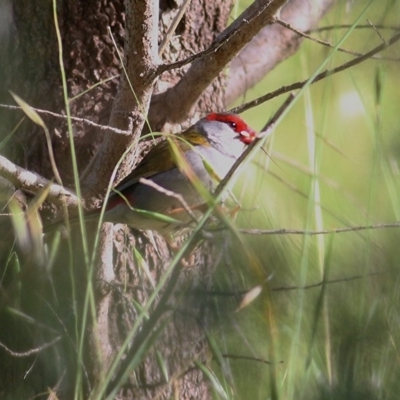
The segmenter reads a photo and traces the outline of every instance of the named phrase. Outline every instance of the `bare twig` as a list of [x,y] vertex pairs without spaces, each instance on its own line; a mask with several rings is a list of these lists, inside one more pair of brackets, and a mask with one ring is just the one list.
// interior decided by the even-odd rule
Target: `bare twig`
[[[90,120],[83,118],[75,117],[71,117],[71,120],[77,122],[81,122],[86,124],[97,128],[101,130],[105,130],[114,132],[118,134],[122,134],[126,135],[128,132],[106,125],[98,124]],[[30,107],[34,110],[40,114],[48,115],[57,118],[67,120],[67,116],[62,114],[56,113],[46,110]],[[0,107],[5,108],[12,110],[21,110],[21,107],[12,105],[4,104],[0,104]]]
[[[267,1],[264,5],[259,6],[264,2],[262,1],[258,1],[258,6],[250,7],[242,13],[235,22],[235,23],[230,26],[214,41],[210,47],[183,60],[168,64],[163,64],[158,67],[157,74],[160,74],[167,71],[180,68],[195,61],[196,60],[203,59],[207,56],[218,52],[221,48],[224,52],[230,50],[224,48],[230,40],[236,36],[242,36],[245,34],[246,26],[250,25],[263,15],[263,14],[268,8],[270,2]],[[272,20],[271,16],[269,19],[265,21],[263,26]],[[274,11],[271,15],[275,15]]]
[[46,144],[47,144],[48,154],[50,162],[54,177],[57,183],[61,186],[64,186],[60,175],[58,169],[55,159],[54,154],[51,138],[49,130],[43,120],[38,113],[34,111],[30,105],[17,95],[11,91],[9,91],[15,102],[21,107],[23,112],[31,121],[42,128],[45,134]]
[[370,51],[361,56],[330,70],[326,70],[317,75],[310,83],[309,79],[291,84],[280,88],[256,99],[234,108],[229,112],[240,113],[259,105],[271,99],[294,90],[300,89],[308,83],[313,84],[327,77],[352,67],[370,58],[374,55],[386,49],[395,43],[400,40],[400,32],[388,40],[387,43],[384,43],[374,48]]
[[345,278],[341,278],[321,281],[316,283],[303,286],[283,286],[279,287],[271,288],[271,291],[278,292],[285,291],[302,290],[306,290],[311,289],[325,285],[338,283],[349,282],[362,279],[366,277],[371,277],[385,273],[389,271],[383,271],[381,272],[374,272],[363,275],[358,275]]
[[[343,197],[356,206],[361,213],[366,216],[367,212],[363,206],[354,195],[350,193],[335,180],[319,173],[319,179],[329,187],[340,192]],[[305,174],[312,176],[312,171],[307,167],[285,155],[275,151],[270,154],[271,159],[277,162],[282,161],[288,165]],[[309,199],[309,194],[301,190],[294,184],[284,179],[278,174],[273,171],[269,170],[268,173],[270,175],[283,185],[285,186],[295,193],[299,194],[302,198]],[[337,220],[341,222],[345,222],[339,216],[334,214],[329,208],[317,201],[315,204],[319,206],[331,215]]]
[[293,101],[295,97],[295,93],[294,92],[289,94],[289,95],[285,101],[278,109],[262,129],[258,136],[259,138],[261,137],[265,137],[266,134],[274,128],[278,120],[288,108]]
[[255,235],[311,235],[309,236],[320,235],[335,234],[340,233],[353,232],[365,230],[372,230],[394,228],[400,228],[400,222],[394,222],[392,223],[385,223],[368,225],[362,226],[346,227],[333,229],[329,230],[311,231],[292,229],[288,229],[284,228],[267,230],[253,229],[240,229],[240,233]]
[[[353,25],[349,24],[340,24],[338,25],[330,25],[322,27],[320,27],[306,31],[306,33],[314,33],[327,31],[341,29],[348,29],[353,27]],[[373,25],[378,29],[385,30],[400,31],[400,26],[396,26],[377,24],[379,25]],[[357,25],[354,29],[370,29],[372,28],[370,24],[359,24],[361,25]]]
[[[285,286],[273,287],[269,289],[272,292],[279,292],[299,290],[307,290],[316,288],[324,285],[349,282],[366,278],[367,277],[372,277],[391,272],[389,271],[377,271],[362,275],[357,275],[343,278],[339,278],[330,280],[323,280],[316,283],[306,285],[302,286]],[[249,290],[233,291],[218,291],[206,291],[205,294],[209,296],[224,297],[235,297],[245,295],[249,292]],[[205,293],[202,290],[201,293]]]
[[[275,21],[278,24],[294,32],[300,36],[307,39],[330,48],[334,48],[335,45],[327,41],[313,37],[308,34],[297,29],[290,24],[280,19],[276,18]],[[336,51],[342,52],[356,56],[363,56],[363,53],[358,52],[339,47]],[[371,59],[383,60],[390,61],[400,61],[400,58],[382,57],[372,56]],[[378,30],[375,30],[383,42],[386,43],[385,39],[382,36]],[[371,24],[372,28],[374,26]]]
[[171,25],[168,31],[162,41],[159,48],[159,55],[160,57],[163,53],[166,47],[170,41],[178,25],[186,11],[189,5],[191,0],[185,0],[183,4],[182,4]]
[[221,354],[222,357],[231,359],[240,360],[244,360],[253,361],[257,362],[271,365],[272,364],[282,364],[283,362],[284,361],[280,361],[276,363],[273,363],[267,360],[260,358],[256,357],[239,355],[233,354],[228,354],[225,353]]
[[4,349],[7,353],[14,357],[26,357],[37,354],[50,347],[56,343],[61,339],[61,336],[57,337],[51,341],[40,346],[23,352],[16,352],[8,348],[7,346],[0,342],[0,347]]
[[368,19],[367,20],[367,21],[377,34],[381,40],[382,42],[386,44],[386,40],[385,39],[379,31],[377,27]]
[[45,187],[49,186],[48,200],[57,205],[62,205],[65,203],[68,207],[75,208],[78,206],[78,199],[74,194],[63,187],[46,179],[35,173],[18,166],[2,156],[0,156],[0,175],[10,181],[13,185],[30,193],[36,194]]
[[191,208],[188,204],[184,199],[183,196],[178,193],[168,190],[157,184],[153,181],[145,178],[140,178],[139,181],[143,184],[153,188],[166,196],[176,198],[181,204],[185,210],[190,216],[193,220],[194,222],[198,222],[198,221]]
[[275,126],[276,122],[283,113],[291,104],[295,97],[292,92],[274,115],[268,122],[258,136],[246,149],[242,154],[236,161],[228,173],[220,183],[215,191],[215,195],[217,195],[221,192],[242,162],[253,150],[256,145],[263,139],[267,136],[270,135]]
[[221,34],[207,50],[179,62],[159,67],[157,73],[159,74],[168,69],[180,67],[188,63],[192,62],[191,66],[179,82],[173,87],[158,97],[157,101],[153,103],[149,117],[151,121],[155,121],[166,120],[173,122],[183,121],[192,107],[204,91],[214,80],[223,69],[235,56],[254,36],[260,29],[271,22],[272,18],[285,2],[285,0],[256,0]]

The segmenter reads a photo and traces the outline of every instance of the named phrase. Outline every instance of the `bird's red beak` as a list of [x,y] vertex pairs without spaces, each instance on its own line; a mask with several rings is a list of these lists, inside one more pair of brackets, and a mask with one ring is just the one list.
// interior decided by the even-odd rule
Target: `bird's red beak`
[[240,139],[243,143],[247,145],[251,143],[256,139],[257,135],[255,131],[250,129],[248,130],[244,130],[239,133],[240,137]]

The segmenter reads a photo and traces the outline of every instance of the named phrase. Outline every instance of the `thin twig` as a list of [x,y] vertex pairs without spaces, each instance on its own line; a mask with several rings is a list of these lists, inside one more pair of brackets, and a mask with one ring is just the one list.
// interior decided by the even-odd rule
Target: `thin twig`
[[44,130],[46,142],[48,150],[48,154],[50,161],[51,166],[55,180],[60,186],[64,186],[60,175],[58,169],[54,154],[50,132],[48,128],[43,120],[38,113],[34,111],[30,105],[17,95],[11,91],[9,91],[14,100],[22,109],[25,115],[33,122]]
[[[323,174],[318,174],[319,179],[329,187],[336,191],[340,191],[344,198],[345,198],[357,207],[360,212],[365,216],[367,216],[367,212],[356,197],[347,191],[339,182],[334,179]],[[313,176],[313,172],[310,168],[306,166],[294,159],[282,153],[275,151],[273,151],[267,155],[279,165],[278,161],[281,161],[287,165],[308,176]],[[284,185],[294,191],[298,193],[303,197],[308,199],[309,196],[308,193],[303,192],[290,182],[281,178],[278,174],[270,170],[267,172],[272,175],[276,179]],[[345,158],[349,158],[345,154],[339,153]],[[319,203],[320,206],[322,206],[321,202],[316,202],[315,204]],[[335,148],[332,149],[336,150]]]
[[326,70],[317,75],[312,81],[308,79],[284,86],[276,90],[230,110],[233,113],[241,113],[247,110],[288,92],[300,89],[307,84],[313,84],[325,78],[354,66],[370,58],[374,55],[386,49],[395,43],[400,40],[400,32],[388,40],[387,43],[384,43],[374,48],[370,51],[361,56],[330,70]]
[[289,229],[283,228],[267,230],[257,229],[241,229],[239,230],[241,233],[255,235],[308,235],[312,236],[317,235],[323,235],[340,233],[351,232],[366,230],[396,228],[400,228],[400,222],[394,222],[392,223],[385,223],[359,226],[338,228],[329,230],[311,231],[293,229]]
[[240,360],[244,360],[253,361],[257,362],[271,365],[272,364],[282,364],[283,362],[284,361],[279,361],[276,363],[274,363],[264,359],[256,357],[246,356],[232,354],[228,354],[224,353],[220,355],[222,356],[222,357],[231,359]]
[[316,283],[303,286],[282,286],[269,289],[274,292],[288,291],[299,290],[306,290],[311,289],[325,285],[339,283],[348,282],[365,278],[366,277],[371,277],[385,273],[389,271],[383,271],[381,272],[374,272],[363,275],[358,275],[345,278],[341,278],[330,280],[321,281]]
[[0,176],[4,177],[15,186],[23,189],[28,192],[36,194],[45,187],[49,186],[48,200],[58,205],[63,205],[65,203],[70,207],[77,207],[79,201],[75,194],[69,191],[63,187],[55,183],[53,183],[45,178],[35,173],[18,166],[2,156],[0,156]]
[[27,357],[32,355],[37,354],[46,349],[50,347],[56,343],[61,339],[61,336],[59,336],[47,343],[46,343],[41,346],[22,352],[16,352],[8,348],[7,346],[0,342],[0,347],[4,349],[7,353],[14,357]]
[[216,196],[221,192],[226,185],[237,169],[241,164],[245,158],[247,158],[259,141],[270,135],[275,126],[277,120],[289,106],[291,104],[295,97],[292,92],[285,101],[273,116],[267,123],[258,136],[246,149],[242,154],[236,161],[225,177],[222,180],[218,186],[215,192]]
[[158,67],[157,74],[159,75],[166,71],[180,68],[186,65],[191,63],[197,59],[202,58],[208,55],[216,52],[224,45],[232,39],[236,35],[240,36],[243,27],[248,26],[271,6],[271,2],[268,2],[262,7],[254,12],[253,14],[246,18],[242,18],[241,22],[235,28],[231,25],[214,41],[210,47],[183,60],[168,64],[163,64]]
[[[329,25],[324,27],[320,27],[306,31],[306,33],[315,33],[333,30],[342,29],[346,29],[353,28],[353,25],[351,24],[342,24],[340,25]],[[388,30],[399,31],[400,31],[400,26],[375,25],[375,28]],[[355,26],[354,29],[371,29],[371,25],[367,24],[362,24]]]
[[[300,290],[307,290],[316,288],[324,285],[340,283],[344,283],[362,279],[367,277],[371,277],[387,273],[391,271],[377,271],[362,275],[357,275],[343,278],[339,278],[330,280],[324,280],[314,283],[302,286],[285,286],[273,287],[269,289],[272,292],[278,292]],[[201,291],[201,293],[205,293],[207,296],[226,297],[234,297],[246,295],[250,290],[242,290],[240,291]]]
[[190,216],[193,220],[193,221],[197,223],[198,221],[192,210],[188,204],[184,199],[183,196],[178,193],[168,190],[157,184],[153,181],[145,178],[141,178],[140,177],[139,182],[143,184],[153,188],[159,192],[169,197],[172,197],[177,199],[181,204],[185,210]]
[[186,11],[189,5],[191,0],[185,0],[185,1],[181,6],[171,25],[162,42],[159,47],[159,56],[161,57],[166,47],[170,41],[178,25]]
[[[301,31],[295,28],[290,24],[280,19],[276,18],[275,21],[278,24],[294,32],[300,36],[307,39],[317,43],[331,48],[335,48],[335,45],[327,41],[313,37],[304,32]],[[342,52],[356,56],[361,56],[364,54],[362,53],[346,49],[339,47],[336,51]],[[377,57],[373,56],[372,59],[380,60],[393,61],[400,61],[400,59],[396,58],[384,57]],[[386,42],[385,40],[380,33],[376,30],[379,36],[385,44]],[[372,24],[370,25],[374,28]]]
[[[102,130],[107,130],[115,132],[115,133],[127,135],[129,132],[115,128],[110,126],[98,124],[90,120],[84,118],[74,117],[70,116],[71,120],[77,122],[81,122],[93,126]],[[43,114],[66,120],[68,119],[66,115],[64,115],[46,110],[30,107],[34,110],[40,114]],[[12,105],[4,104],[0,104],[0,107],[5,108],[12,110],[22,110],[21,107]]]
[[280,117],[281,117],[284,112],[290,105],[294,99],[295,98],[295,94],[294,92],[289,94],[289,95],[285,101],[279,108],[266,124],[262,129],[258,136],[259,137],[264,137],[270,130],[274,128],[276,123]]
[[386,40],[385,39],[379,31],[377,27],[368,19],[367,20],[367,21],[377,34],[381,40],[382,42],[386,44]]

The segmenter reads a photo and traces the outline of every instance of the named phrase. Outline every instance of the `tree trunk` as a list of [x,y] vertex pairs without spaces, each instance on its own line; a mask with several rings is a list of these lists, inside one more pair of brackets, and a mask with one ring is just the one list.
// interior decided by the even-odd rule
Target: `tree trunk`
[[[64,64],[70,98],[77,97],[70,102],[72,115],[104,125],[108,124],[121,70],[117,51],[123,52],[125,15],[123,1],[74,1],[60,3],[57,13],[63,45]],[[171,254],[163,240],[155,236],[150,239],[144,234],[132,231],[117,225],[113,230],[115,254],[113,261],[112,282],[97,281],[97,325],[87,337],[91,350],[85,363],[86,385],[91,388],[103,375],[110,359],[115,355],[134,321],[137,312],[132,305],[132,299],[143,305],[153,289],[151,282],[140,274],[138,261],[134,256],[134,248],[139,252],[156,282],[170,262]],[[29,373],[24,381],[26,393],[45,391],[47,387],[55,387],[59,383],[60,396],[67,398],[73,394],[77,345],[73,332],[75,321],[72,317],[71,290],[75,284],[78,311],[83,307],[87,279],[81,252],[74,259],[73,284],[70,279],[68,250],[63,251],[55,266],[51,277],[35,276],[36,265],[24,268],[33,271],[23,278],[24,289],[22,311],[46,325],[48,329],[61,330],[62,340],[41,354],[40,363],[34,367],[37,373]],[[195,359],[205,361],[206,349],[204,339],[204,308],[199,303],[186,301],[186,306],[173,313],[166,311],[166,317],[173,317],[137,373],[134,385],[124,389],[124,398],[151,398],[158,393],[163,399],[179,392],[179,398],[208,398],[208,390],[203,374],[192,367]],[[5,88],[10,89],[34,107],[60,113],[64,108],[57,43],[51,5],[19,0],[13,4],[13,16],[15,27],[9,49],[13,59],[7,70]],[[206,48],[225,27],[231,6],[230,1],[214,3],[195,1],[190,5],[162,56],[166,63],[187,57]],[[17,163],[51,179],[52,173],[46,142],[41,128],[26,120],[8,148],[7,155]],[[44,119],[51,132],[56,161],[64,184],[72,185],[73,179],[66,120],[44,115]],[[74,138],[77,151],[79,170],[83,171],[101,143],[105,132],[82,122],[74,122]],[[208,284],[211,273],[210,258],[197,253],[195,262],[181,274],[179,288]],[[223,109],[223,73],[197,103],[192,120],[210,110]],[[165,35],[181,4],[177,2],[160,1],[160,42]],[[25,349],[51,340],[51,336],[36,327],[29,341],[25,336],[15,340],[2,336],[2,342]],[[185,72],[186,68],[165,73],[157,83],[156,92],[160,93],[175,84]],[[32,359],[8,359],[6,376],[10,375],[10,364],[17,367],[14,379],[22,381],[21,373],[29,368]],[[156,352],[164,358],[171,374],[183,374],[180,378],[166,383],[156,359]],[[6,132],[22,117],[21,112],[13,112]],[[172,310],[178,306],[171,299],[168,305]],[[168,129],[178,131],[181,127],[168,125]],[[10,103],[9,98],[3,93],[3,103]],[[85,93],[93,84],[106,81]],[[54,369],[54,356],[58,359],[56,363],[59,367]],[[12,320],[14,327],[22,322]],[[113,40],[117,43],[119,49],[114,48]],[[2,383],[4,394],[7,386]]]

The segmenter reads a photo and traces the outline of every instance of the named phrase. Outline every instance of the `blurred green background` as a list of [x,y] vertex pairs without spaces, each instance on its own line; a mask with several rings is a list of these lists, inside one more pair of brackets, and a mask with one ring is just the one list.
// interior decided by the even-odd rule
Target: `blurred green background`
[[[278,397],[284,399],[396,399],[400,397],[400,337],[399,284],[398,273],[400,265],[399,227],[380,228],[380,224],[399,222],[400,208],[399,153],[400,75],[399,71],[400,49],[398,42],[377,56],[392,60],[369,60],[309,87],[292,107],[266,144],[242,173],[235,191],[243,207],[238,214],[238,224],[241,228],[319,231],[346,227],[375,226],[370,229],[323,235],[285,234],[261,235],[243,235],[246,247],[259,258],[271,293],[270,299],[264,294],[216,330],[215,339],[223,359],[215,369],[226,388],[216,398],[264,399]],[[318,27],[336,25],[337,29],[310,34],[336,44],[347,31],[338,26],[354,23],[369,3],[372,3],[359,21],[366,26],[370,20],[377,28],[355,29],[341,47],[363,53],[382,43],[382,37],[387,40],[400,30],[400,1],[339,1]],[[333,50],[305,40],[297,54],[280,65],[235,105],[251,100],[283,86],[310,77]],[[216,281],[219,289],[239,292],[263,283],[241,256],[242,261],[218,270]],[[243,113],[244,118],[255,128],[261,129],[285,99],[284,95]],[[337,52],[326,66],[332,68],[352,59],[353,55]],[[216,299],[222,315],[226,298]],[[253,360],[227,357],[233,354],[251,356]],[[237,250],[230,258],[236,261],[242,249],[236,246]],[[325,284],[313,288],[301,289],[324,280]],[[259,358],[274,362],[270,365],[260,362]],[[237,12],[245,7],[241,1]],[[272,311],[272,320],[265,315]]]

